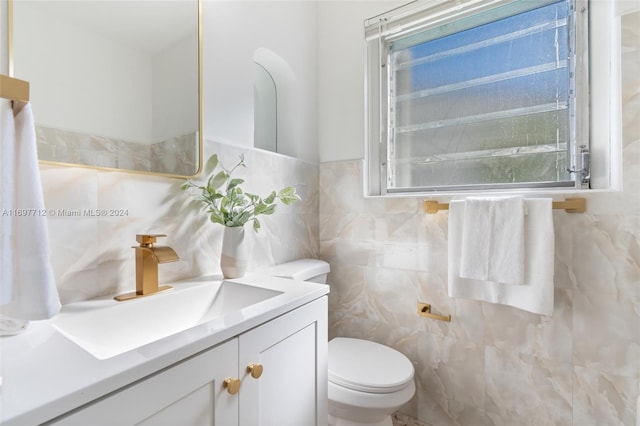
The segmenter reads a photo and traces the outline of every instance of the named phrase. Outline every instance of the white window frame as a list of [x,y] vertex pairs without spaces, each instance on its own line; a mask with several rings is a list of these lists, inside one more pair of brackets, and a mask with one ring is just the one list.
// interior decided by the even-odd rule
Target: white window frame
[[[477,189],[444,187],[440,188],[396,190],[391,193],[387,187],[387,151],[388,145],[385,106],[382,99],[387,92],[385,73],[379,71],[385,67],[386,54],[384,38],[399,33],[406,33],[436,27],[461,18],[486,11],[493,8],[513,3],[519,0],[468,0],[463,3],[453,0],[427,0],[414,2],[365,21],[365,37],[367,41],[365,70],[366,118],[365,195],[369,196],[414,193],[425,193],[496,192],[487,186]],[[593,150],[594,144],[590,142],[590,96],[589,27],[589,0],[572,0],[571,5],[575,20],[575,39],[573,44],[576,51],[576,61],[572,68],[576,71],[574,94],[578,100],[571,103],[576,119],[573,137],[572,169],[580,168],[579,145],[585,145]],[[595,145],[597,153],[602,154],[594,163],[600,167],[600,172],[595,181],[595,188],[610,188],[615,179],[610,176],[610,137]],[[570,188],[541,187],[535,183],[522,185],[509,189],[495,189],[500,192],[551,191],[572,191],[589,188],[579,176],[574,186]],[[599,119],[596,128],[609,127],[609,119]],[[601,17],[595,27],[602,26],[602,21],[606,17]],[[595,74],[603,75],[602,68]],[[611,140],[615,136],[610,132]],[[600,53],[604,53],[599,46]]]

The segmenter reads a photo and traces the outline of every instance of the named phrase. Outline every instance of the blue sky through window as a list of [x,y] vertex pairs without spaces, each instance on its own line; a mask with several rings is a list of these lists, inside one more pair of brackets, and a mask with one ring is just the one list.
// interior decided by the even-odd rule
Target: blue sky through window
[[[566,0],[493,22],[488,23],[437,39],[432,40],[395,52],[397,74],[410,73],[411,86],[404,86],[405,91],[413,92],[436,87],[535,66],[542,63],[551,63],[565,60],[569,57],[566,20],[570,11]],[[545,28],[539,31],[530,29],[538,27]],[[406,64],[407,60],[417,62],[414,64]],[[465,48],[470,45],[478,47],[471,49]],[[402,90],[395,94],[402,95]],[[448,51],[452,54],[442,54]],[[563,72],[568,72],[566,67]]]

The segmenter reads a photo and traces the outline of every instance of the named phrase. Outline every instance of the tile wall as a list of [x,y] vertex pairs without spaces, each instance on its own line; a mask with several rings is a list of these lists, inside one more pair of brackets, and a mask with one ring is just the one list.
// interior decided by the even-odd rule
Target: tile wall
[[[135,288],[135,271],[134,252],[130,247],[136,244],[135,234],[146,232],[168,234],[159,243],[173,248],[181,259],[177,262],[160,265],[159,280],[165,282],[191,277],[218,273],[223,227],[211,223],[198,207],[191,206],[191,198],[179,189],[184,180],[144,175],[87,169],[40,165],[46,209],[50,212],[48,219],[52,262],[58,288],[63,304],[83,300],[102,295],[128,291]],[[259,150],[248,150],[213,142],[205,142],[205,158],[216,152],[225,166],[233,167],[241,152],[245,154],[246,169],[240,169],[237,176],[246,179],[245,190],[266,196],[271,191],[294,185],[303,200],[290,206],[278,206],[274,215],[260,219],[263,227],[258,234],[249,231],[252,247],[252,262],[249,269],[253,270],[301,257],[318,257],[318,166],[292,158]]]
[[196,133],[192,133],[151,144],[134,143],[119,139],[69,131],[61,129],[36,125],[36,133],[38,148],[38,158],[45,161],[111,168],[162,173],[188,176],[193,174],[196,169],[197,153]]
[[[640,12],[623,17],[623,192],[588,195],[588,210],[584,215],[554,211],[555,243],[555,307],[552,317],[537,316],[511,307],[447,297],[447,213],[425,215],[420,198],[363,198],[362,160],[321,164],[320,171],[320,255],[331,263],[330,335],[365,338],[387,344],[406,354],[416,366],[417,395],[400,412],[433,426],[530,425],[635,425],[640,376],[640,125]],[[416,312],[418,300],[432,303],[435,312],[454,316],[451,324],[419,317]]]

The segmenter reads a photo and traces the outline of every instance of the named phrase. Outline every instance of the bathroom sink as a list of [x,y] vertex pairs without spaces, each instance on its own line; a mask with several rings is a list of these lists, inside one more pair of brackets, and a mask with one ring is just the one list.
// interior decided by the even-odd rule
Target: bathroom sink
[[55,317],[51,324],[63,335],[99,359],[107,359],[215,319],[239,312],[243,309],[283,293],[278,291],[229,281],[198,281],[175,285],[175,290],[138,299],[118,303],[111,298],[98,299],[66,305],[60,314]]

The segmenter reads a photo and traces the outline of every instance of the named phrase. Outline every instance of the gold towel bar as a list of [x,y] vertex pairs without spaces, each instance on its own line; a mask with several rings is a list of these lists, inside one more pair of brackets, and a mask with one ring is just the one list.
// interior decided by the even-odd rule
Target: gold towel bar
[[3,98],[8,99],[12,101],[29,102],[29,82],[4,75],[0,75],[0,97]]
[[[585,198],[568,198],[564,201],[553,201],[552,205],[554,209],[564,209],[568,213],[581,213],[585,212],[586,206],[586,202]],[[424,203],[424,208],[426,213],[436,213],[440,210],[448,210],[450,204],[446,203],[441,203],[437,201],[433,200],[426,200]]]

